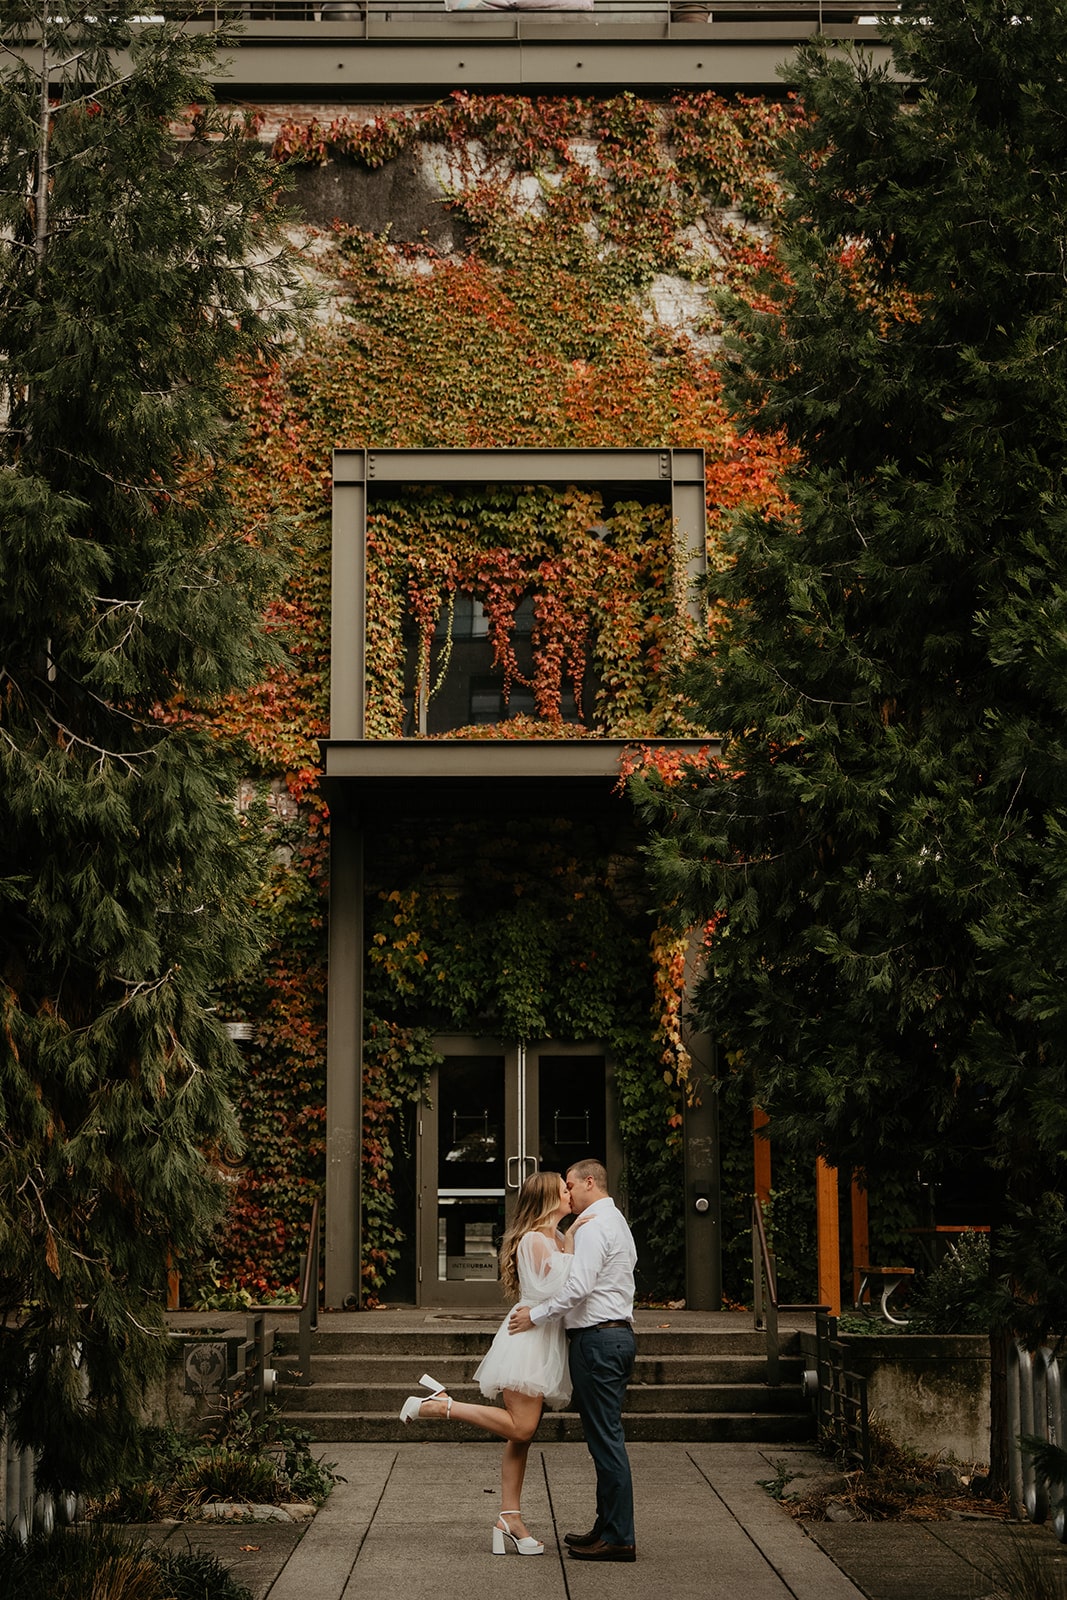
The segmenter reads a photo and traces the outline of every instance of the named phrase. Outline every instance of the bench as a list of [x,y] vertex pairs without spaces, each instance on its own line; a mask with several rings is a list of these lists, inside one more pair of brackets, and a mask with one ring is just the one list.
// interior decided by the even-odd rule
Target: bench
[[880,1284],[880,1313],[885,1320],[896,1325],[905,1325],[909,1319],[895,1317],[889,1310],[888,1303],[891,1297],[904,1279],[913,1276],[915,1269],[901,1266],[887,1267],[860,1263],[857,1268],[860,1275],[860,1281],[855,1302],[855,1308],[871,1315],[870,1307],[864,1304],[864,1297],[870,1288],[876,1295]]

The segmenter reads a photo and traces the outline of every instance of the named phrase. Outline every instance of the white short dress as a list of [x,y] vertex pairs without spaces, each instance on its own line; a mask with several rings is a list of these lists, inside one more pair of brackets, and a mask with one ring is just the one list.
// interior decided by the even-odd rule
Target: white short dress
[[[571,1396],[566,1335],[561,1317],[515,1335],[508,1332],[508,1313],[496,1334],[490,1349],[473,1375],[486,1399],[493,1399],[506,1388],[523,1394],[544,1396],[545,1405],[556,1410],[568,1405]],[[529,1232],[519,1240],[516,1258],[521,1304],[531,1307],[552,1297],[559,1291],[570,1271],[573,1257],[561,1251],[558,1245],[540,1232]]]

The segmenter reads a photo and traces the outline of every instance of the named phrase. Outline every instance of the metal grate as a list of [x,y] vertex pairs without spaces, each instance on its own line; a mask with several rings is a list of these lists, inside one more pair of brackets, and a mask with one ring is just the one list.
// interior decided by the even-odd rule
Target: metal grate
[[816,1410],[819,1438],[831,1443],[843,1457],[868,1470],[871,1464],[867,1383],[867,1378],[846,1368],[847,1349],[838,1338],[838,1318],[821,1311],[816,1314],[816,1368],[818,1379]]

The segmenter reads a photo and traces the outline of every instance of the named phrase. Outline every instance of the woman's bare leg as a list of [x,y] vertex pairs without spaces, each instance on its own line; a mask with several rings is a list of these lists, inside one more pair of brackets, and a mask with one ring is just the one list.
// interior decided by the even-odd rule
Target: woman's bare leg
[[[517,1511],[521,1508],[521,1496],[529,1447],[540,1419],[543,1407],[543,1398],[505,1389],[503,1393],[504,1408],[452,1401],[450,1419],[469,1423],[505,1439],[505,1447],[501,1471],[502,1509]],[[446,1401],[436,1397],[423,1402],[419,1419],[442,1419],[449,1415]],[[508,1526],[521,1538],[527,1535],[526,1526],[519,1515],[508,1518]]]
[[509,1516],[507,1520],[509,1529],[520,1537],[528,1537],[528,1530],[521,1515],[521,1496],[530,1445],[528,1441],[510,1441],[505,1444],[501,1467],[501,1507],[503,1511],[514,1510],[520,1514]]
[[503,1390],[504,1408],[452,1400],[450,1413],[445,1398],[435,1397],[423,1401],[419,1414],[419,1420],[442,1419],[449,1415],[452,1420],[464,1421],[511,1442],[531,1442],[543,1409],[543,1397]]

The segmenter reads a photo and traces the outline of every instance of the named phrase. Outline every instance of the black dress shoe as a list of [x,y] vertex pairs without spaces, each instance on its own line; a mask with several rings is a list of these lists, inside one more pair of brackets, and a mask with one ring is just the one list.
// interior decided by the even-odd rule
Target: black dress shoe
[[568,1533],[564,1535],[564,1543],[571,1547],[584,1547],[592,1545],[600,1540],[599,1531],[594,1528],[586,1533]]
[[632,1562],[636,1561],[636,1547],[632,1545],[612,1544],[599,1539],[594,1543],[587,1545],[571,1545],[570,1556],[575,1559]]

